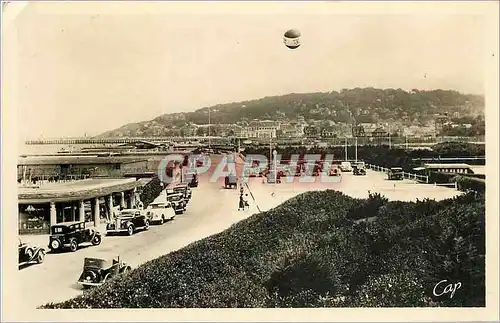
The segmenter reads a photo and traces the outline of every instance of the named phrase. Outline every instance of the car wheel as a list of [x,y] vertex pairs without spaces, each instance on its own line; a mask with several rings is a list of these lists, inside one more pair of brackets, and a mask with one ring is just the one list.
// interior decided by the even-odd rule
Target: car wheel
[[95,235],[91,242],[92,244],[92,245],[96,246],[100,244],[102,240],[102,239],[100,235]]
[[73,239],[72,241],[71,239],[70,246],[70,251],[75,252],[77,250],[78,246],[77,242],[75,242],[77,241]]
[[149,230],[150,225],[149,220],[146,220],[145,223],[145,230]]
[[33,250],[28,248],[26,251],[26,255],[28,260],[31,260],[33,257]]
[[54,251],[55,251],[60,247],[60,243],[59,240],[53,240],[50,245],[50,248]]
[[129,236],[133,235],[134,231],[133,225],[130,224],[127,228],[127,232]]
[[43,263],[45,255],[45,252],[43,251],[39,251],[37,258],[37,263],[39,264]]

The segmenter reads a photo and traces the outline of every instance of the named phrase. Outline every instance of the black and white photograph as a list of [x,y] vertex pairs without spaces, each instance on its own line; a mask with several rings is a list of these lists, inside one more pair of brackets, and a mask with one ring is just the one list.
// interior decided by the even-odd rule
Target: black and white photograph
[[[498,1],[388,2],[131,2],[14,2],[2,2],[2,320],[35,321],[62,314],[67,321],[103,320],[95,313],[64,311],[70,309],[115,309],[112,321],[184,320],[192,309],[204,309],[190,320],[315,321],[358,320],[499,320],[498,275]],[[376,314],[387,308],[409,312]],[[214,315],[217,308],[237,311]]]

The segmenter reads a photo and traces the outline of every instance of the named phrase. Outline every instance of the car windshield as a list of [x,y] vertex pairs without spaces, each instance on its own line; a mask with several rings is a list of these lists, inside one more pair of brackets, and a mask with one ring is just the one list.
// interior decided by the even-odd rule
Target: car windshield
[[84,261],[84,267],[104,268],[108,267],[109,266],[109,262],[107,260],[95,258],[85,258]]

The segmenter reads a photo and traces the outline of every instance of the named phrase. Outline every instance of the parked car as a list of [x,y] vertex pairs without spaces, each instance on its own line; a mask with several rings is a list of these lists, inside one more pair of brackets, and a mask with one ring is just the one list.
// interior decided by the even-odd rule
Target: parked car
[[344,161],[345,162],[341,162],[340,166],[340,170],[343,172],[351,172],[352,170],[352,166],[350,162]]
[[83,221],[77,221],[75,222],[67,222],[61,223],[51,226],[51,234],[49,240],[49,249],[52,251],[59,251],[68,249],[74,253],[82,243],[90,243],[95,246],[100,244],[102,240],[102,237],[100,232],[92,228],[86,228],[86,223]]
[[389,170],[388,175],[388,179],[391,180],[403,180],[404,177],[403,170],[401,167],[393,167]]
[[245,169],[244,167],[243,177],[259,177],[262,172],[261,168],[257,167],[246,167]]
[[19,265],[22,265],[31,263],[35,263],[39,264],[43,262],[44,261],[45,253],[45,249],[44,249],[40,247],[33,246],[23,242],[19,238],[19,247],[18,245],[19,253]]
[[110,262],[106,260],[97,258],[85,258],[84,263],[83,270],[77,282],[85,288],[102,285],[103,283],[119,274],[124,273],[131,271],[131,267],[117,257]]
[[366,170],[358,165],[355,165],[352,167],[353,175],[359,176],[360,175],[366,175]]
[[333,165],[330,169],[329,175],[332,176],[341,176],[341,172],[339,168],[340,167],[334,166]]
[[186,184],[178,184],[167,189],[167,195],[171,194],[180,193],[186,201],[186,203],[189,202],[192,196],[192,191],[188,185]]
[[354,167],[355,166],[360,169],[366,169],[366,166],[364,161],[358,161],[353,164],[355,165],[351,165]]
[[276,176],[274,170],[272,170],[268,172],[266,178],[267,176],[267,183],[274,183],[276,178],[276,183],[281,183],[281,176],[283,176],[282,172],[280,171],[276,172]]
[[150,225],[150,222],[146,215],[144,211],[139,209],[124,209],[112,220],[107,223],[106,228],[106,232],[108,235],[116,233],[121,233],[125,232],[129,235],[133,235],[136,231],[141,229],[148,230]]
[[187,203],[182,193],[177,193],[171,192],[173,193],[167,193],[167,202],[170,202],[176,215],[182,214],[186,211],[187,207]]
[[225,183],[224,187],[227,188],[232,189],[236,189],[237,187],[237,178],[234,174],[230,174],[226,176],[225,177]]
[[165,221],[173,219],[176,215],[171,203],[169,202],[163,202],[153,202],[149,204],[147,208],[146,213],[151,223],[156,223],[163,224]]
[[184,183],[188,185],[188,187],[198,187],[199,183],[198,179],[198,175],[196,171],[197,170],[188,170],[185,174],[184,179]]

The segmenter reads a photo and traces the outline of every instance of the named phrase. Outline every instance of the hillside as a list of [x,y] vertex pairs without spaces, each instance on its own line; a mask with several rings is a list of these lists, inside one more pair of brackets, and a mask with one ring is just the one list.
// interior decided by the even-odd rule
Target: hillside
[[416,89],[408,92],[401,89],[356,88],[354,89],[344,89],[339,92],[289,94],[281,96],[266,97],[255,100],[223,104],[202,108],[192,112],[183,113],[165,114],[152,120],[129,124],[117,129],[103,133],[98,137],[145,136],[159,136],[168,134],[168,129],[172,127],[180,127],[188,123],[201,124],[208,124],[208,108],[211,112],[211,123],[234,124],[239,121],[257,119],[268,119],[272,120],[283,119],[296,120],[299,114],[306,119],[323,120],[332,120],[338,122],[351,122],[353,117],[358,123],[396,120],[403,121],[409,125],[422,124],[434,118],[436,113],[442,115],[447,114],[451,116],[456,112],[463,116],[484,115],[484,97],[476,95],[465,95],[456,91],[444,90],[420,91]]
[[[372,195],[367,199],[355,199],[336,191],[306,192],[269,211],[254,215],[222,232],[194,243],[182,249],[145,263],[128,274],[120,276],[76,298],[57,304],[47,304],[42,308],[216,308],[239,307],[368,307],[485,306],[485,276],[484,195],[469,194],[438,202],[431,200],[415,202],[390,202],[379,195]],[[439,297],[433,296],[434,285],[445,279],[450,282],[462,282],[462,289],[457,291],[452,299],[448,295]],[[367,217],[372,221],[358,221]]]

